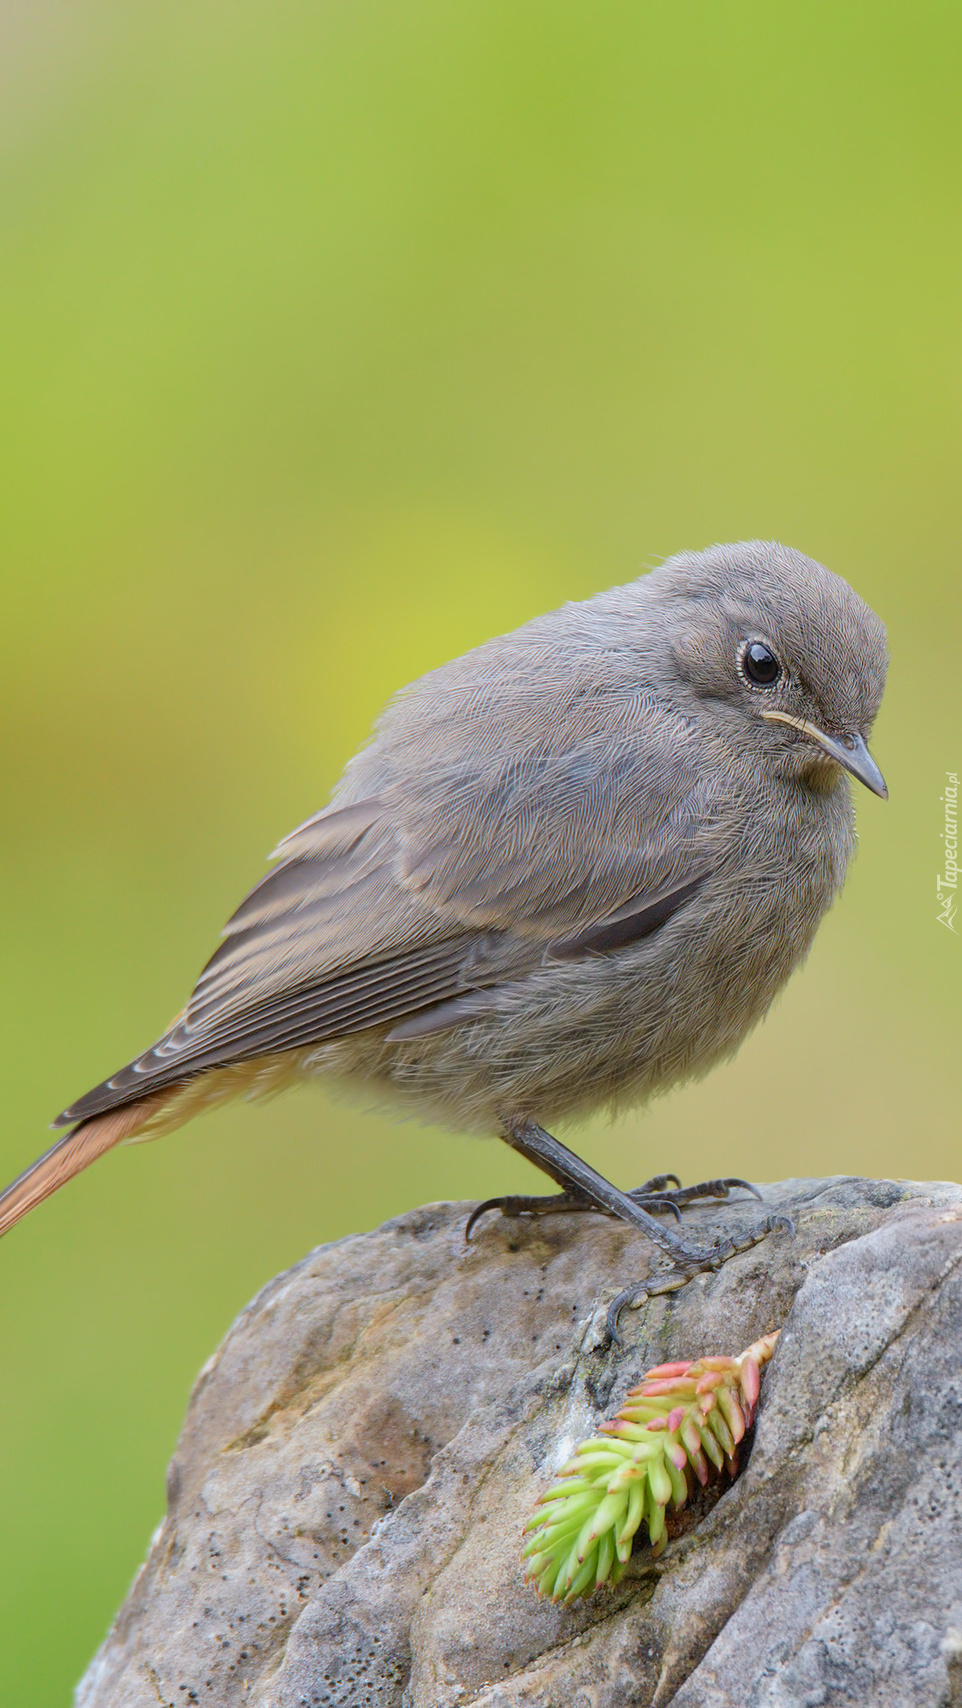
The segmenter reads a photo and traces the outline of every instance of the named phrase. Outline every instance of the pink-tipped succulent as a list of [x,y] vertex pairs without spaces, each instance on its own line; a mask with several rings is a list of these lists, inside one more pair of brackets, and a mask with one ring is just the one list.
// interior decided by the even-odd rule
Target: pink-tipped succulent
[[738,1446],[754,1420],[761,1367],[772,1357],[778,1330],[755,1342],[737,1358],[705,1356],[696,1361],[667,1364],[648,1370],[642,1384],[630,1390],[616,1417],[600,1426],[602,1433],[579,1444],[551,1487],[542,1495],[524,1530],[530,1535],[523,1551],[525,1578],[554,1601],[572,1602],[608,1580],[615,1584],[625,1571],[636,1533],[644,1522],[655,1558],[666,1544],[666,1508],[681,1509],[694,1480],[704,1486],[712,1465],[719,1474],[736,1475]]

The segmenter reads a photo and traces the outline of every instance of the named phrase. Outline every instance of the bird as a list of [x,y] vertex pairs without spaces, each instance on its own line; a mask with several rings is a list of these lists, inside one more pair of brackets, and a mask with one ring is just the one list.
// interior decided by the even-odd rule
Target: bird
[[233,913],[184,1010],[153,1046],[67,1108],[53,1125],[70,1129],[0,1195],[0,1234],[120,1141],[157,1136],[236,1096],[256,1100],[318,1075],[364,1091],[367,1098],[453,1129],[502,1138],[561,1188],[555,1196],[487,1200],[506,1214],[563,1207],[617,1216],[649,1236],[682,1280],[741,1248],[731,1238],[697,1246],[677,1231],[680,1207],[694,1196],[727,1196],[731,1178],[671,1192],[669,1175],[624,1192],[555,1138],[553,1126],[601,1107],[624,1108],[701,1073],[734,1052],[804,957],[845,876],[856,843],[850,778],[884,799],[888,789],[867,745],[886,682],[887,654],[883,623],[843,579],[803,553],[774,541],[750,541],[679,553],[630,582],[536,618],[425,674],[391,700],[323,807],[279,842],[271,870]]

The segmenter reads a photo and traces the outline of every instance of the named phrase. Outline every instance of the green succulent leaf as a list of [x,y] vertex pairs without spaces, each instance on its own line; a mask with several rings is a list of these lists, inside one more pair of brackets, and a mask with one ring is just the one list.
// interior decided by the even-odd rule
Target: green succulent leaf
[[771,1357],[779,1334],[777,1330],[754,1343],[737,1358],[715,1356],[654,1367],[629,1394],[615,1417],[602,1425],[600,1434],[581,1443],[538,1502],[525,1527],[526,1540],[522,1555],[525,1578],[549,1599],[569,1603],[607,1581],[616,1583],[623,1574],[637,1534],[644,1524],[655,1558],[666,1544],[666,1511],[682,1508],[694,1482],[707,1483],[710,1461],[719,1473],[733,1477],[738,1470],[738,1445],[753,1422],[759,1391],[759,1371]]

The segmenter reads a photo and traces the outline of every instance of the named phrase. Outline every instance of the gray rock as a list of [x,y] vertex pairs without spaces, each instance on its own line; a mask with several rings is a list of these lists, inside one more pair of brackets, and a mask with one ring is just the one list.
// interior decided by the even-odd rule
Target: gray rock
[[[660,1296],[623,1319],[624,1347],[604,1348],[599,1313],[618,1288],[645,1273],[652,1249],[627,1227],[592,1216],[483,1221],[470,1248],[462,1242],[466,1205],[436,1204],[318,1250],[262,1291],[200,1374],[170,1472],[168,1513],[115,1624],[78,1690],[78,1708],[144,1708],[200,1702],[213,1708],[562,1708],[713,1708],[962,1704],[962,1187],[840,1178],[769,1186],[765,1198],[796,1217],[796,1238],[779,1233],[676,1294]],[[766,1375],[752,1451],[738,1482],[698,1503],[657,1564],[639,1548],[621,1585],[564,1610],[544,1602],[520,1578],[522,1524],[549,1475],[650,1364],[706,1352],[738,1353],[757,1336],[785,1325]],[[700,1229],[752,1222],[758,1207],[731,1203],[685,1213]]]

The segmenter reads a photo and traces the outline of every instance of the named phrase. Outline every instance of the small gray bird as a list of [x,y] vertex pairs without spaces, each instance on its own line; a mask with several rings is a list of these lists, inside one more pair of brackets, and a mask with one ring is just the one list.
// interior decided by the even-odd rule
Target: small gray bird
[[866,746],[886,680],[884,626],[845,582],[806,556],[775,543],[749,542],[678,555],[640,579],[539,618],[427,674],[391,701],[369,742],[348,765],[331,802],[280,843],[276,865],[234,913],[184,1012],[154,1046],[66,1110],[55,1124],[73,1129],[0,1195],[0,1233],[120,1140],[169,1132],[198,1111],[239,1095],[253,1099],[322,1073],[447,1125],[502,1138],[562,1186],[560,1198],[492,1200],[504,1209],[592,1208],[643,1228],[685,1274],[720,1263],[735,1245],[693,1246],[653,1217],[697,1195],[725,1196],[733,1181],[668,1193],[669,1176],[623,1193],[550,1135],[553,1122],[603,1105],[634,1103],[731,1055],[807,951],[841,884],[856,841],[847,773],[885,799],[886,785]]

